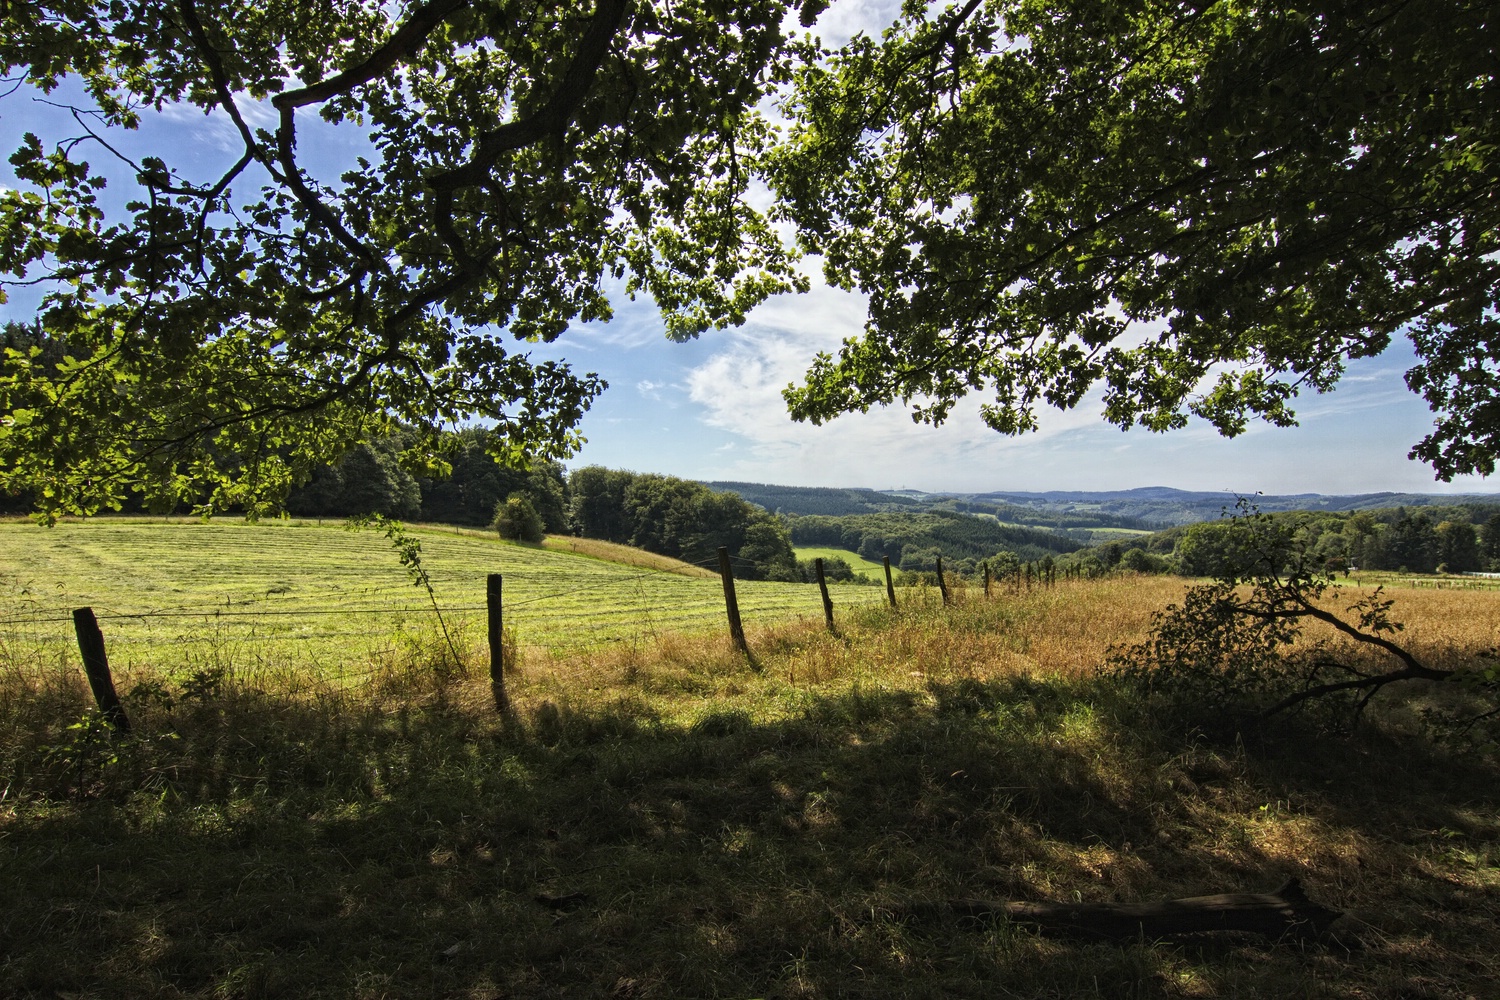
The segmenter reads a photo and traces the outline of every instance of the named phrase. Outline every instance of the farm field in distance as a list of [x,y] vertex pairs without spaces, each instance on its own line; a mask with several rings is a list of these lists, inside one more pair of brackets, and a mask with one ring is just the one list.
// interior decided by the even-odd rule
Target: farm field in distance
[[835,547],[797,546],[794,550],[799,561],[810,562],[815,558],[839,558],[848,563],[856,576],[865,576],[871,581],[884,583],[884,568],[882,563],[866,559],[851,551]]
[[[112,661],[121,670],[213,661],[281,661],[351,671],[404,636],[430,636],[438,626],[425,590],[415,585],[390,544],[378,530],[350,531],[339,522],[264,521],[256,522],[102,518],[44,528],[22,521],[0,522],[0,641],[40,644],[65,652],[72,648],[71,609],[89,605],[100,617]],[[561,536],[540,547],[511,544],[478,530],[416,525],[407,530],[422,543],[421,558],[450,629],[478,644],[485,640],[485,577],[493,571],[504,575],[505,621],[521,645],[556,650],[638,639],[652,634],[725,628],[723,595],[719,575],[659,556]],[[747,627],[822,615],[815,586],[738,580],[736,591]],[[883,599],[871,588],[839,587],[836,603],[847,606]]]

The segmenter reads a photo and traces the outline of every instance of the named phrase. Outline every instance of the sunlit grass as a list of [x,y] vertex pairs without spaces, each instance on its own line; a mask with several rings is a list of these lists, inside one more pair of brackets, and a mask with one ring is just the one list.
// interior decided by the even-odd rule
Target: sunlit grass
[[[296,661],[321,671],[355,673],[426,633],[433,621],[432,604],[378,531],[350,532],[338,524],[274,521],[256,524],[115,518],[42,528],[25,522],[0,523],[0,641],[50,644],[54,655],[65,655],[72,642],[71,609],[90,606],[100,616],[112,659],[123,675],[156,673],[209,662]],[[603,542],[553,537],[540,547],[503,542],[491,532],[418,525],[408,532],[422,542],[421,557],[448,629],[459,637],[482,642],[486,633],[486,577],[502,574],[506,625],[526,648],[565,649],[638,641],[658,634],[726,629],[722,587],[717,574],[671,559]],[[822,614],[820,598],[810,585],[741,581],[738,586],[741,615],[751,625]],[[853,587],[839,598],[840,605],[880,600],[876,592]]]
[[884,564],[866,559],[853,552],[835,547],[797,546],[795,552],[798,559],[809,564],[816,558],[828,559],[833,558],[841,559],[848,564],[856,576],[863,576],[871,581],[883,583],[885,579]]

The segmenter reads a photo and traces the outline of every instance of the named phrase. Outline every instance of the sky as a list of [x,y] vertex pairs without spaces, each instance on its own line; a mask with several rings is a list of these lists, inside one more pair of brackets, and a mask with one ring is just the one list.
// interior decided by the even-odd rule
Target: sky
[[[1126,489],[1149,486],[1241,493],[1500,492],[1500,485],[1475,476],[1435,483],[1431,470],[1406,455],[1432,426],[1433,416],[1405,386],[1402,374],[1415,362],[1408,343],[1399,337],[1382,356],[1354,363],[1334,393],[1302,397],[1295,407],[1301,425],[1286,429],[1258,423],[1236,439],[1224,439],[1202,420],[1166,434],[1121,430],[1102,421],[1098,397],[1087,398],[1074,412],[1044,411],[1039,432],[1010,439],[991,431],[978,419],[979,398],[960,405],[941,428],[913,422],[900,406],[845,416],[819,427],[791,421],[780,392],[801,377],[818,351],[831,351],[861,330],[866,315],[861,297],[830,288],[818,281],[816,262],[807,262],[814,286],[806,295],[778,297],[755,309],[741,328],[712,332],[687,345],[668,342],[654,303],[618,298],[612,322],[576,325],[551,345],[518,345],[537,359],[565,358],[580,370],[597,372],[611,384],[580,425],[587,442],[569,466],[592,464],[706,480],[733,480],[793,485],[964,492]],[[234,145],[227,121],[177,111],[154,121],[133,140],[143,149],[163,143],[208,166]],[[58,126],[56,109],[22,90],[0,100],[0,151],[10,152],[27,129],[45,133]],[[885,24],[894,3],[845,0],[826,12],[816,28],[829,45]],[[21,293],[0,308],[0,318],[25,319],[36,298]],[[329,163],[347,161],[352,150],[329,145]],[[6,166],[0,166],[0,185],[13,184]]]
[[791,421],[780,391],[802,376],[817,351],[835,351],[843,338],[859,334],[865,317],[861,298],[819,285],[806,295],[773,299],[752,312],[743,328],[709,333],[690,345],[667,342],[650,303],[626,304],[612,323],[576,327],[535,355],[566,358],[579,369],[599,372],[611,385],[581,424],[588,442],[572,464],[594,464],[694,478],[798,485],[964,492],[1126,489],[1145,486],[1242,493],[1491,492],[1497,488],[1479,477],[1436,484],[1430,469],[1405,457],[1432,424],[1432,413],[1404,386],[1403,373],[1415,362],[1408,343],[1400,339],[1382,356],[1352,364],[1336,392],[1303,397],[1297,406],[1300,426],[1286,429],[1255,423],[1237,439],[1225,439],[1202,420],[1163,435],[1104,423],[1097,395],[1070,412],[1043,411],[1040,431],[1012,439],[989,430],[978,417],[978,398],[958,407],[942,427],[914,423],[900,406],[847,415],[819,427]]

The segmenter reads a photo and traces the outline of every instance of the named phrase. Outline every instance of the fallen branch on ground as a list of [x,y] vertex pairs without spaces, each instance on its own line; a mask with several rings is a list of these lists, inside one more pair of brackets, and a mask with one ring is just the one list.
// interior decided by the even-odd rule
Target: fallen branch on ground
[[1037,929],[1040,933],[1097,940],[1147,940],[1211,932],[1237,932],[1257,934],[1273,940],[1311,940],[1325,937],[1333,923],[1345,915],[1311,901],[1295,877],[1270,894],[1229,893],[1133,904],[1111,903],[1007,902],[966,899],[911,905],[894,911],[901,916],[947,916],[987,921],[1008,921]]

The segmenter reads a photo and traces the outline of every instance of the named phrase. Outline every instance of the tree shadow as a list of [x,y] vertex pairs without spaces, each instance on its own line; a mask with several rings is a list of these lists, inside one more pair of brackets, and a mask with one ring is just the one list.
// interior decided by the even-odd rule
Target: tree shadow
[[[308,703],[202,704],[172,714],[178,738],[113,747],[117,761],[51,803],[35,795],[4,817],[3,977],[20,993],[347,994],[528,996],[995,996],[1157,997],[1188,993],[1345,995],[1350,983],[1376,993],[1420,980],[1436,956],[1448,956],[1451,982],[1480,995],[1494,949],[1494,881],[1465,880],[1455,847],[1481,855],[1493,840],[1500,790],[1492,765],[1373,735],[1339,742],[1292,730],[1256,745],[1174,738],[1106,682],[1011,679],[931,683],[923,689],[810,692],[783,718],[710,704],[689,722],[671,722],[631,699],[601,706],[535,704],[502,720],[447,703],[339,719]],[[1327,906],[1385,907],[1414,925],[1435,897],[1408,898],[1414,880],[1451,881],[1449,919],[1362,954],[1234,942],[1114,947],[1045,940],[1018,928],[897,919],[901,904],[954,898],[1136,900],[1229,891],[1267,891],[1292,874]]]

